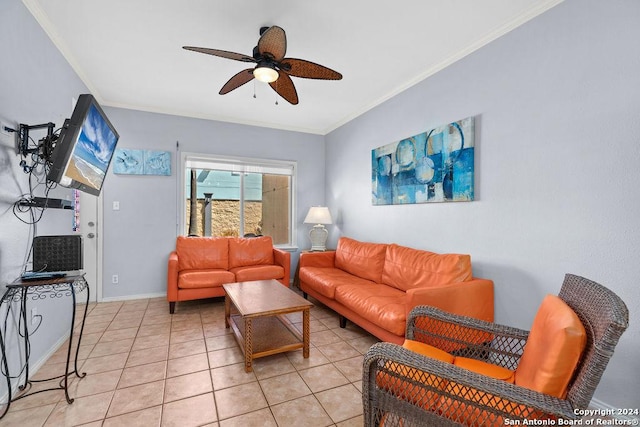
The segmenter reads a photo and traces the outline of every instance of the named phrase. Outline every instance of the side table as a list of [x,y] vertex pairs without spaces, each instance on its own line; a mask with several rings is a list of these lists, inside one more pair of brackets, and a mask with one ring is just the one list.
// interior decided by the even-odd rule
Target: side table
[[[63,277],[28,281],[19,280],[7,285],[6,290],[0,301],[0,307],[7,303],[7,318],[15,302],[20,303],[20,314],[19,336],[24,342],[25,365],[24,370],[24,380],[21,384],[20,376],[17,377],[19,391],[28,390],[33,383],[49,381],[60,378],[59,386],[23,394],[17,397],[12,397],[12,378],[9,372],[5,343],[2,333],[4,329],[0,328],[0,348],[4,373],[6,377],[8,394],[7,403],[2,405],[5,411],[0,414],[0,419],[8,412],[11,402],[42,392],[54,390],[64,390],[66,400],[70,405],[75,400],[70,397],[68,391],[68,377],[74,373],[79,379],[85,377],[86,373],[79,374],[77,360],[90,297],[88,284],[83,275],[71,275]],[[29,333],[27,323],[27,300],[42,300],[48,298],[62,298],[71,296],[72,312],[65,370],[64,374],[41,380],[29,380]],[[70,362],[73,345],[74,329],[76,314],[76,293],[87,292],[83,316],[77,341],[73,368],[70,372]]]

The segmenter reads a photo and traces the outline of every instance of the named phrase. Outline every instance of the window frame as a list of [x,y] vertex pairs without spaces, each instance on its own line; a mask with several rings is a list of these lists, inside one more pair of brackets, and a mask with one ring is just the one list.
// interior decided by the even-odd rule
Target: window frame
[[[220,155],[188,152],[180,152],[180,161],[177,194],[178,192],[180,202],[178,207],[177,236],[183,236],[187,235],[188,231],[186,227],[187,222],[186,215],[186,205],[188,197],[186,190],[186,168],[187,161],[215,162],[240,165],[243,167],[247,166],[260,167],[271,167],[291,170],[290,178],[290,193],[288,210],[289,216],[289,242],[285,244],[278,244],[273,246],[286,250],[293,251],[297,250],[297,227],[295,227],[296,210],[295,205],[297,173],[297,162],[290,160],[279,160]],[[242,194],[245,192],[241,189]]]

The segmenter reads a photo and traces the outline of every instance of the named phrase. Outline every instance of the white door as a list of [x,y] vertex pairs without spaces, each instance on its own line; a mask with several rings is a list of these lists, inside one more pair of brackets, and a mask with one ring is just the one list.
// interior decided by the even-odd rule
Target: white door
[[83,260],[85,277],[89,285],[90,297],[91,302],[101,301],[102,297],[102,276],[101,272],[102,266],[101,262],[102,258],[101,219],[101,198],[79,191],[79,228],[78,232],[83,236]]

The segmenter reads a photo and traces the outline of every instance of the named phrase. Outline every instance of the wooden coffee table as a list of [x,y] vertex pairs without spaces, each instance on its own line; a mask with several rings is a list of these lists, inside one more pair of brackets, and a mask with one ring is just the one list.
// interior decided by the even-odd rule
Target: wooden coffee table
[[[261,280],[224,284],[225,295],[225,326],[232,329],[237,341],[245,356],[245,372],[251,372],[253,359],[303,348],[303,358],[309,358],[310,333],[309,329],[310,309],[313,304],[275,280]],[[284,315],[297,312],[302,312],[303,324],[303,331],[302,335]]]

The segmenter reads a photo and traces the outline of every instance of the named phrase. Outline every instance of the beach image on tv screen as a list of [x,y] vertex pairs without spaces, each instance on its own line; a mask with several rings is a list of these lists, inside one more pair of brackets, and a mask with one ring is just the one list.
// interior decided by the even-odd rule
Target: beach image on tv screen
[[95,106],[91,105],[80,132],[73,152],[66,169],[65,175],[73,180],[94,188],[100,190],[113,152],[117,141],[116,135],[112,131],[104,120]]

